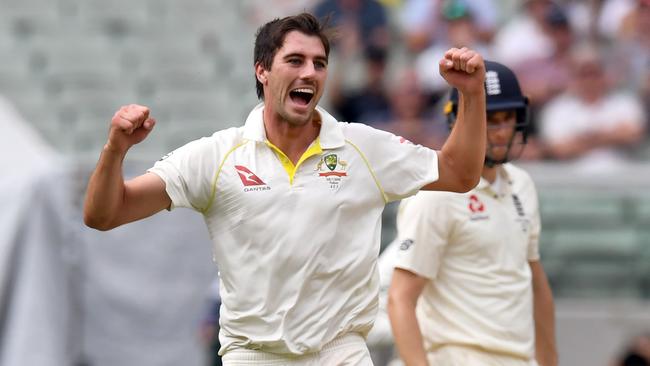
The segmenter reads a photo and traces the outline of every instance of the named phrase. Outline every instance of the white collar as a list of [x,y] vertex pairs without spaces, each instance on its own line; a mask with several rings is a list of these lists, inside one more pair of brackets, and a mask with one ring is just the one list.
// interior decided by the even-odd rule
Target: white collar
[[[345,144],[345,138],[342,130],[337,120],[321,107],[317,106],[316,111],[321,116],[321,128],[319,134],[320,145],[324,149],[331,149],[340,147]],[[260,103],[250,112],[246,120],[244,128],[244,138],[249,140],[263,142],[267,141],[263,119],[264,103]]]

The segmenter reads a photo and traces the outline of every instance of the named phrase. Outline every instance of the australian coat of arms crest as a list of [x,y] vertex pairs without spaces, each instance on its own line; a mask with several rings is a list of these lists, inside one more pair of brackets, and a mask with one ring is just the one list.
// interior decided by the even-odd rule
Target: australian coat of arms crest
[[337,154],[327,154],[322,157],[315,169],[319,177],[324,177],[332,191],[337,191],[340,187],[343,177],[347,177],[347,169],[348,163],[337,156]]

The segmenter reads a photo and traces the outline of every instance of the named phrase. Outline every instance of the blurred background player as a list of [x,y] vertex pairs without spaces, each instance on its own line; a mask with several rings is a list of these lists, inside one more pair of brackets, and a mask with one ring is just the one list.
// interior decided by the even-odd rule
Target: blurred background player
[[[540,221],[536,189],[528,174],[508,162],[519,155],[526,141],[528,99],[522,95],[515,74],[502,64],[486,61],[487,132],[487,150],[481,181],[472,191],[463,194],[441,193],[421,193],[402,202],[398,215],[398,229],[393,272],[388,299],[388,310],[397,348],[402,359],[408,365],[536,365],[549,366],[557,364],[554,328],[554,308],[552,294],[539,258],[538,245],[540,230]],[[458,93],[453,90],[446,110],[452,129],[457,111]]]

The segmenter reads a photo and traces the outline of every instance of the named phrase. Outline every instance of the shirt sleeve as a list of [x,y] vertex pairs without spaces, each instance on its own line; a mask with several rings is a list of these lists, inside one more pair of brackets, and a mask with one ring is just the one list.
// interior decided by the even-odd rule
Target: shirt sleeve
[[437,192],[420,192],[415,196],[402,202],[397,216],[397,239],[399,247],[396,254],[395,267],[405,269],[425,278],[434,279],[437,275],[445,248],[449,241],[449,234],[451,230],[449,215],[445,213],[445,207],[443,198],[445,193]]
[[531,220],[529,240],[528,246],[527,255],[529,261],[537,261],[540,259],[539,248],[539,240],[541,232],[541,222],[539,209],[539,205],[537,193],[531,179],[532,190],[534,191],[533,196],[535,200],[534,210],[531,214]]
[[395,201],[413,195],[423,186],[436,181],[439,177],[437,151],[423,146],[414,144],[399,136],[361,124],[350,124],[354,137],[352,142],[360,151],[370,168],[387,202]]
[[167,192],[172,202],[170,209],[178,207],[190,208],[201,212],[207,208],[211,199],[212,183],[218,158],[218,151],[214,137],[209,137],[193,141],[177,149],[166,155],[157,162],[147,171],[158,175],[165,183]]

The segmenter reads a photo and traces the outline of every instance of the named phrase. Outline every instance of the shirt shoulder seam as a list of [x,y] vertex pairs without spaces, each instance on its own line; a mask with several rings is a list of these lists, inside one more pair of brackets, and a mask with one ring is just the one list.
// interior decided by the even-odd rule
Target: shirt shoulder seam
[[375,183],[378,188],[384,202],[384,203],[388,203],[389,201],[387,196],[370,164],[368,160],[359,147],[346,138],[345,142],[352,146],[359,154],[363,160]]
[[226,160],[235,150],[247,144],[250,140],[245,139],[233,147],[226,153],[221,161],[217,170],[213,178],[211,185],[211,191],[207,206],[203,209],[199,211],[204,214],[205,214],[209,211],[213,204],[216,194],[216,189],[219,177]]

